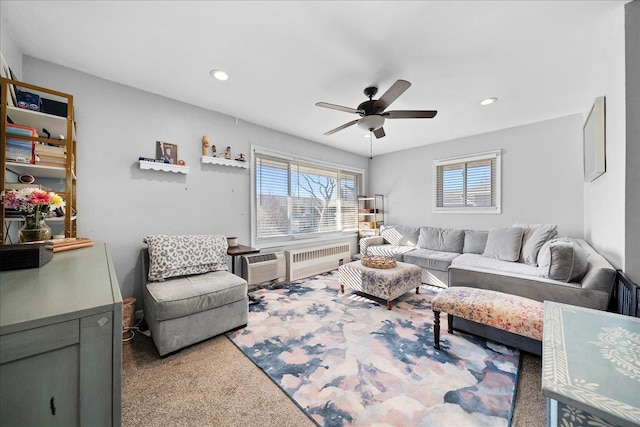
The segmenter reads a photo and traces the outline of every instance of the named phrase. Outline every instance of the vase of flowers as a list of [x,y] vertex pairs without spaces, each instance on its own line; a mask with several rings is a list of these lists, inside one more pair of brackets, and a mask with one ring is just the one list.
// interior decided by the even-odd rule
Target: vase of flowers
[[60,196],[53,192],[42,190],[38,188],[22,188],[24,189],[6,191],[3,196],[5,207],[9,209],[15,209],[23,215],[25,223],[18,231],[18,238],[21,243],[45,240],[51,239],[51,230],[45,221],[48,217],[51,211],[60,208],[64,207],[64,202]]

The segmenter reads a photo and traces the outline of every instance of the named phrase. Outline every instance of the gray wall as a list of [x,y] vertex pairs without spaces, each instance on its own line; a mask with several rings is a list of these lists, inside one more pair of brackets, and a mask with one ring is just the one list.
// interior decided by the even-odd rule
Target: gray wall
[[[385,194],[386,224],[430,225],[442,227],[481,229],[509,226],[516,222],[557,224],[559,234],[577,237],[583,237],[583,189],[582,174],[581,137],[582,115],[576,114],[570,116],[484,134],[444,142],[374,157],[371,165],[370,188],[375,192]],[[465,214],[433,213],[433,160],[488,151],[502,149],[502,214]]]
[[625,217],[627,234],[625,244],[625,270],[629,277],[636,283],[640,283],[640,132],[640,1],[636,0],[625,6],[626,18],[626,118],[626,196]]
[[606,143],[606,172],[592,182],[586,182],[584,186],[584,234],[586,239],[617,268],[625,269],[624,253],[626,235],[625,230],[625,154],[626,150],[625,111],[625,30],[624,25],[625,17],[623,7],[615,10],[610,18],[612,23],[606,36],[608,40],[608,49],[603,57],[594,59],[592,69],[582,71],[587,72],[592,76],[592,84],[584,89],[584,93],[590,96],[585,101],[583,115],[585,119],[595,98],[599,96],[606,96]]
[[9,26],[4,24],[5,19],[4,15],[0,15],[0,51],[16,77],[17,79],[21,78],[22,64],[22,52],[18,49],[16,40],[14,39],[12,34],[8,30]]
[[[233,155],[243,151],[249,160],[250,145],[254,144],[303,156],[368,170],[367,158],[338,150],[239,120],[231,117],[118,84],[24,55],[22,67],[25,81],[74,95],[78,141],[77,145],[78,235],[107,243],[111,251],[123,296],[133,296],[140,300],[141,274],[139,255],[143,237],[149,234],[218,234],[237,236],[242,243],[250,243],[250,170],[200,163],[202,135],[208,135],[212,144],[232,147]],[[179,158],[185,160],[190,169],[188,175],[138,169],[138,156],[155,157],[156,140],[179,144]]]

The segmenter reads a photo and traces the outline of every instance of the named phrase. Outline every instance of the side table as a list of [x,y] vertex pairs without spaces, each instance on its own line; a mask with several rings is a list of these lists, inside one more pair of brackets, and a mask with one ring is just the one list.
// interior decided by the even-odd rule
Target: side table
[[544,301],[543,359],[542,364],[542,390],[547,399],[547,422],[549,426],[640,426],[640,319],[622,315],[565,304]]
[[255,253],[259,253],[260,249],[248,246],[242,245],[231,247],[228,248],[227,253],[232,259],[232,273],[236,275],[236,259],[238,256]]

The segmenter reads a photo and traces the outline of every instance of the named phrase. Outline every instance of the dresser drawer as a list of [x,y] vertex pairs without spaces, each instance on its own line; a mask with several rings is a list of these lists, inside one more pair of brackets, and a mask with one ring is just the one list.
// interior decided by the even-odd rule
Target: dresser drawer
[[79,320],[71,320],[37,328],[0,336],[0,363],[2,364],[52,350],[79,343],[80,331],[79,324]]

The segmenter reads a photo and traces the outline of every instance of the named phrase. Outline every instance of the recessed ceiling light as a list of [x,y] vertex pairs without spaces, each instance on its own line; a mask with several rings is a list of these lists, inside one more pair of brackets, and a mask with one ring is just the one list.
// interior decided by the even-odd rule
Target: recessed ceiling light
[[226,81],[229,77],[227,73],[223,70],[217,69],[215,69],[210,71],[210,75],[218,80],[222,81]]
[[498,98],[494,97],[490,97],[490,98],[483,99],[480,103],[480,105],[485,106],[492,104],[498,101]]

